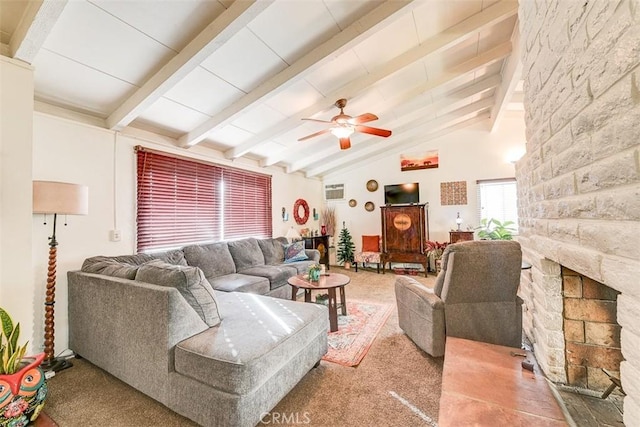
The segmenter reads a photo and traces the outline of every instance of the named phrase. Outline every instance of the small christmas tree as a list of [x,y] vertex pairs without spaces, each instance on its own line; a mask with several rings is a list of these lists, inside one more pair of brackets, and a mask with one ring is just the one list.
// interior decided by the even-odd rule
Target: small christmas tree
[[337,256],[337,260],[339,264],[352,263],[354,258],[355,245],[354,244],[351,236],[348,230],[345,226],[345,222],[343,220],[343,227],[340,233],[338,245]]

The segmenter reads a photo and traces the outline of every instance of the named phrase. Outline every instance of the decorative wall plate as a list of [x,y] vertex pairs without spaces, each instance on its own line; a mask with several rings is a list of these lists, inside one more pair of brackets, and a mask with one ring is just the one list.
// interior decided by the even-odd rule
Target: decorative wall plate
[[369,201],[370,202],[366,202],[364,206],[365,210],[370,212],[374,210],[375,208],[375,207],[374,203]]
[[354,199],[350,199],[348,203],[350,207],[355,207],[357,205],[357,201]]
[[378,189],[378,185],[377,181],[372,179],[373,180],[369,180],[366,184],[366,187],[368,191],[373,192],[377,190]]

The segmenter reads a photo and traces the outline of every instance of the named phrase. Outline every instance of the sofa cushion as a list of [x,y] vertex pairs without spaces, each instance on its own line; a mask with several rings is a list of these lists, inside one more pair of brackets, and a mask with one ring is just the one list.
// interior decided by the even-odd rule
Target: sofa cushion
[[242,274],[236,273],[226,275],[212,278],[209,283],[216,290],[228,292],[238,291],[239,292],[247,292],[259,294],[265,294],[269,292],[270,288],[269,280],[263,277]]
[[141,253],[133,255],[113,256],[98,256],[87,258],[83,263],[81,271],[89,273],[101,274],[109,276],[129,279],[134,280],[138,267],[143,264],[156,259],[160,259],[172,264],[187,265],[182,249],[148,254]]
[[297,272],[296,274],[303,274],[308,272],[310,266],[318,263],[315,260],[309,259],[308,260],[298,261],[281,264],[281,266],[285,266],[293,268],[295,268]]
[[236,292],[218,294],[219,305],[223,320],[217,328],[211,328],[179,343],[175,349],[175,368],[177,372],[225,392],[235,394],[249,394],[267,381],[287,363],[290,363],[291,355],[299,352],[305,348],[321,334],[326,337],[328,325],[327,307],[317,304],[311,304]]
[[295,267],[290,267],[285,264],[278,266],[265,265],[252,267],[242,270],[241,274],[244,274],[263,277],[269,280],[271,290],[287,284],[287,279],[299,273]]
[[238,272],[251,267],[261,265],[265,265],[265,259],[256,238],[247,238],[239,240],[227,242],[228,246]]
[[88,273],[101,274],[108,276],[134,280],[139,266],[134,264],[119,262],[111,257],[99,256],[92,257],[85,260],[82,266],[81,271]]
[[236,273],[235,265],[225,241],[216,243],[203,245],[191,245],[183,248],[184,255],[188,265],[197,267],[201,269],[207,279],[210,283],[214,278],[230,274]]
[[198,314],[208,326],[215,326],[221,322],[213,289],[205,277],[203,271],[196,267],[176,265],[167,263],[161,260],[154,260],[142,265],[138,269],[135,279],[136,280],[167,287],[175,287],[190,305]]
[[297,261],[300,261],[308,259],[305,249],[304,245],[304,241],[298,241],[284,246],[284,262],[289,263]]
[[287,242],[286,238],[278,238],[276,239],[259,239],[258,242],[259,245],[264,257],[265,264],[270,265],[275,265],[283,263],[284,259],[284,248],[283,244],[286,244]]

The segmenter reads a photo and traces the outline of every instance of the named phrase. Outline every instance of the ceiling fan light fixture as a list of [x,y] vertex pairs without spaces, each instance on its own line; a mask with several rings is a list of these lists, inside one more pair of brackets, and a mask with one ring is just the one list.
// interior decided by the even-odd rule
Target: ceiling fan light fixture
[[338,138],[347,138],[353,134],[355,130],[353,126],[347,125],[340,125],[340,126],[332,128],[331,133]]

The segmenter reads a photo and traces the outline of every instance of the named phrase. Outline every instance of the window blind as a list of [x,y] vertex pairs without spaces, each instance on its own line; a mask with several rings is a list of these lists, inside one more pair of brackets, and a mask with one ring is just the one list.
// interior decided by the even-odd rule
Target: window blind
[[272,229],[271,196],[271,176],[228,168],[158,152],[137,146],[137,251],[141,252],[179,247],[188,244],[210,242],[243,237],[270,237]]
[[515,178],[504,178],[506,179],[480,180],[477,181],[478,196],[478,221],[484,218],[494,218],[502,222],[507,221],[513,221],[516,229],[518,224],[517,201],[517,191]]
[[236,170],[225,170],[223,174],[224,196],[224,240],[230,240],[248,237],[265,238],[270,237],[272,233],[272,227],[271,180],[269,176]]

